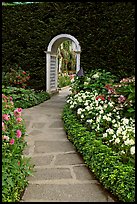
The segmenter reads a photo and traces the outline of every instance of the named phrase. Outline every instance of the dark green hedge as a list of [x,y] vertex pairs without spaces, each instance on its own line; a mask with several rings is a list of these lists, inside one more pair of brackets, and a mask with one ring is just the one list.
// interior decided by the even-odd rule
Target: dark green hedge
[[62,33],[66,33],[74,36],[79,41],[82,50],[81,57],[81,65],[85,71],[86,70],[101,68],[108,70],[122,77],[134,74],[135,64],[134,54],[135,46],[135,5],[131,2],[72,2],[42,2],[44,3],[10,6],[2,6],[2,63],[3,71],[8,71],[9,68],[14,66],[15,63],[20,64],[24,70],[28,68],[31,73],[31,81],[30,81],[32,88],[39,89],[45,89],[45,51],[50,41],[55,36]]
[[125,202],[134,202],[135,200],[135,167],[129,164],[124,164],[119,160],[121,160],[119,156],[110,148],[102,143],[102,141],[98,139],[97,141],[95,134],[95,133],[90,132],[81,124],[80,123],[74,114],[69,108],[67,105],[64,108],[62,117],[64,122],[64,127],[67,133],[68,137],[69,140],[73,143],[76,148],[78,152],[80,152],[83,157],[84,160],[87,165],[95,175],[96,177],[104,187],[115,195],[117,200]]

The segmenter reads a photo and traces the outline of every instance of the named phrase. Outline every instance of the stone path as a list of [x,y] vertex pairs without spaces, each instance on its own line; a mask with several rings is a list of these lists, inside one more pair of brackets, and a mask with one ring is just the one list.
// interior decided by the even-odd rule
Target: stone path
[[63,127],[63,123],[61,118],[62,112],[66,97],[69,93],[69,89],[68,88],[61,90],[59,94],[55,95],[49,100],[41,104],[31,108],[23,110],[23,117],[25,120],[28,135],[27,139],[28,145],[27,149],[25,149],[24,154],[32,158],[32,162],[35,164],[33,176],[28,176],[29,184],[25,191],[23,196],[21,202],[81,202],[115,202],[114,198],[106,191],[102,187],[85,165],[83,160],[81,156],[77,153],[75,148],[72,143],[68,140]]

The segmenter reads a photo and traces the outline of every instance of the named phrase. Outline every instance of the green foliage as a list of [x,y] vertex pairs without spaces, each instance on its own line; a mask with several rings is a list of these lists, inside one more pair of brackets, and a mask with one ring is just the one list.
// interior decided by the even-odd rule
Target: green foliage
[[[45,90],[45,54],[44,52],[52,38],[61,33],[67,33],[75,37],[79,42],[82,50],[81,57],[81,65],[86,72],[98,68],[102,67],[121,77],[134,74],[135,68],[135,59],[134,55],[135,51],[135,7],[134,3],[130,2],[72,2],[47,2],[42,2],[38,4],[33,4],[10,6],[6,6],[2,5],[2,32],[3,36],[2,41],[2,67],[4,72],[8,72],[10,68],[14,66],[15,63],[20,64],[30,72],[31,78],[30,80],[31,88]],[[29,69],[25,66],[30,64]],[[88,69],[90,63],[91,68]]]
[[75,93],[80,91],[81,90],[88,91],[92,92],[94,90],[98,90],[98,92],[102,94],[103,93],[101,92],[106,93],[104,87],[107,83],[112,84],[113,84],[113,82],[117,80],[116,76],[110,72],[108,72],[104,69],[97,69],[95,70],[91,70],[90,73],[84,75],[86,76],[81,77],[75,76],[75,80],[74,81],[71,85],[71,91]]
[[58,87],[61,88],[67,86],[71,84],[71,81],[70,76],[66,75],[59,75],[58,80]]
[[67,133],[68,137],[68,138],[76,147],[78,152],[80,152],[83,156],[84,161],[91,170],[95,175],[98,180],[102,183],[104,187],[114,194],[120,201],[127,202],[134,202],[135,200],[135,167],[129,164],[125,164],[121,162],[121,159],[119,155],[109,147],[103,144],[101,140],[96,138],[94,132],[90,132],[81,124],[80,123],[70,108],[66,105],[64,108],[62,117],[64,122],[64,127]]
[[35,91],[32,89],[26,89],[14,87],[8,87],[2,86],[2,93],[8,96],[12,96],[14,103],[15,107],[28,108],[39,104],[49,99],[50,97],[50,96],[47,92],[43,91]]
[[3,85],[7,86],[9,85],[11,86],[21,88],[19,87],[23,88],[26,88],[28,85],[28,81],[30,78],[29,72],[28,71],[26,72],[23,70],[22,69],[20,66],[15,64],[14,69],[12,67],[9,72],[5,73],[3,71],[3,76],[2,81]]
[[30,158],[25,158],[27,157],[23,156],[23,151],[27,144],[25,140],[26,132],[24,121],[21,116],[22,109],[20,108],[15,109],[14,104],[11,98],[6,96],[3,93],[2,98],[2,202],[15,202],[19,201],[22,194],[24,190],[28,183],[27,178],[27,176],[31,174],[33,170],[33,166],[30,163]]

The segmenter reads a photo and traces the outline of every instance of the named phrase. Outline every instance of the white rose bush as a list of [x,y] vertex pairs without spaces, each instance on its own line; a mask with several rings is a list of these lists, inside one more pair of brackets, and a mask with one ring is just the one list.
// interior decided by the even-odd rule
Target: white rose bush
[[69,95],[67,99],[67,104],[63,112],[64,125],[68,135],[68,139],[73,142],[77,149],[82,154],[85,161],[91,170],[105,187],[110,190],[113,194],[117,196],[120,201],[134,201],[135,175],[135,123],[134,108],[135,104],[134,99],[135,98],[134,91],[134,83],[135,81],[133,77],[120,80],[120,82],[108,72],[97,70],[97,72],[94,71],[82,78],[79,83],[79,78],[75,76],[75,80],[72,84],[71,88],[72,94]]

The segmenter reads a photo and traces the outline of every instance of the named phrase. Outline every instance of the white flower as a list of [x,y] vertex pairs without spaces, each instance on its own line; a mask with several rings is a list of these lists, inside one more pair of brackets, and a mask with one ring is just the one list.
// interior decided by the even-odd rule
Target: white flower
[[111,118],[109,117],[108,116],[106,120],[108,121],[111,121]]
[[112,123],[115,123],[117,121],[114,119],[113,118]]
[[96,120],[96,122],[100,122],[100,117],[97,117]]
[[87,101],[83,104],[86,106],[88,106],[88,101]]
[[125,141],[124,142],[125,145],[133,145],[135,143],[133,139],[126,138],[128,139]]
[[107,116],[105,114],[103,117],[104,120],[107,120]]
[[71,105],[70,108],[74,108],[74,105]]
[[115,143],[119,143],[120,141],[119,137],[118,139],[117,137],[115,140]]
[[77,115],[78,113],[80,115],[82,111],[82,109],[80,107],[77,111]]
[[124,154],[126,153],[122,150],[121,153]]
[[94,121],[91,119],[89,119],[88,118],[87,123],[91,123],[90,124]]
[[112,117],[110,116],[113,114],[109,113],[107,115],[108,117]]
[[78,97],[78,101],[81,102],[82,102],[82,98]]
[[113,107],[113,103],[111,102],[110,102],[107,104],[111,107]]
[[116,137],[115,133],[112,137],[113,137],[114,140]]
[[101,109],[100,114],[103,114],[105,112],[102,110]]
[[103,138],[107,137],[107,133],[103,133]]
[[114,134],[114,130],[110,128],[109,128],[105,131],[108,132],[110,134]]
[[93,75],[92,78],[99,78],[99,73],[97,73]]
[[123,135],[123,140],[126,140],[128,136],[127,135]]
[[88,85],[89,83],[88,82],[84,82],[84,85]]
[[130,151],[131,155],[135,154],[135,146],[132,146],[130,149]]
[[81,118],[84,118],[84,115],[82,113]]
[[104,103],[103,108],[106,109],[108,105],[106,103],[105,105]]
[[89,111],[90,110],[90,106],[87,106],[85,109]]
[[88,76],[87,79],[88,82],[91,80]]
[[118,124],[117,123],[112,126],[117,127],[118,127]]
[[123,128],[119,127],[116,132],[117,136],[118,135],[122,133],[122,129]]
[[129,123],[129,119],[125,118],[122,119],[123,123],[124,124],[128,124]]
[[132,139],[130,139],[130,145],[134,145],[135,143],[136,142]]
[[109,130],[109,134],[114,134],[114,130],[110,128]]

